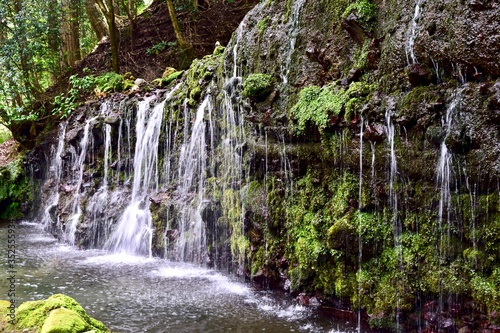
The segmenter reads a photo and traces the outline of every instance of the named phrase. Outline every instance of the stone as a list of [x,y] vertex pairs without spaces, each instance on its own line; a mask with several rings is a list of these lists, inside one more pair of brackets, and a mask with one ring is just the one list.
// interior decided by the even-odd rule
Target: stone
[[172,67],[167,67],[164,71],[162,75],[162,77],[163,79],[168,77],[170,75],[176,72],[176,69]]
[[377,123],[367,126],[363,134],[364,139],[369,141],[376,142],[380,142],[384,140],[386,136],[386,131],[384,125]]
[[406,69],[409,81],[412,86],[426,85],[430,83],[431,81],[431,72],[427,69],[425,68],[421,65],[417,63],[418,64],[413,64],[409,65]]
[[113,113],[104,118],[104,123],[111,125],[118,125],[120,122],[120,115],[116,113]]
[[310,298],[304,293],[300,293],[296,298],[296,299],[300,305],[304,306],[308,306],[309,304]]
[[366,39],[370,37],[370,34],[366,32],[358,21],[358,17],[352,12],[348,17],[342,20],[341,24],[342,28],[347,31],[350,36],[358,45],[362,46]]

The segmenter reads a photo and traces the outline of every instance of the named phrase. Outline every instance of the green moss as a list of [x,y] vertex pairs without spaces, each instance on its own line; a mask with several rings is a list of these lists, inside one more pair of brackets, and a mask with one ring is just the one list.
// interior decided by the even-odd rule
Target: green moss
[[268,26],[269,22],[269,19],[270,18],[266,17],[257,23],[257,27],[259,31],[259,37],[261,37],[264,33]]
[[409,111],[414,110],[416,106],[425,104],[430,103],[436,102],[439,100],[439,96],[434,89],[430,86],[417,86],[410,91],[404,98],[401,106],[403,110],[407,110]]
[[43,333],[73,333],[86,332],[92,329],[90,325],[84,321],[82,317],[75,311],[63,308],[59,308],[51,311],[48,316],[44,323],[40,332]]
[[299,94],[299,101],[291,108],[291,115],[297,121],[296,131],[302,134],[308,126],[313,125],[317,127],[321,132],[328,127],[331,117],[343,115],[345,119],[350,119],[354,113],[358,112],[363,104],[367,101],[375,86],[364,81],[351,83],[347,89],[335,85],[335,84],[323,87],[311,86],[302,89]]
[[297,122],[296,131],[302,134],[308,125],[314,125],[321,131],[325,129],[328,126],[331,116],[340,114],[341,113],[345,98],[344,92],[336,93],[333,92],[331,87],[326,87],[310,86],[301,90],[299,94],[299,101],[291,108],[291,113],[293,117]]
[[247,77],[243,82],[243,96],[247,97],[251,97],[260,100],[265,98],[272,91],[273,81],[272,77],[270,75],[259,73],[255,73],[257,74],[252,74]]
[[181,77],[184,72],[185,71],[174,71],[174,72],[169,74],[164,78],[157,79],[152,82],[154,84],[158,85],[162,87],[166,87],[167,86],[172,82],[176,80]]
[[[109,332],[109,330],[100,322],[88,316],[86,312],[75,300],[68,296],[60,294],[56,294],[48,298],[47,300],[31,301],[23,303],[16,309],[16,327],[22,329],[31,329],[38,333],[44,327],[47,320],[52,312],[57,309],[63,308],[72,312],[71,319],[75,319],[75,315],[81,318],[85,323],[85,331],[93,330],[97,333]],[[53,314],[52,321],[55,325],[59,320]],[[50,329],[48,325],[46,329]],[[77,322],[81,324],[78,320]]]
[[347,18],[352,12],[355,12],[357,16],[359,21],[363,23],[367,23],[371,21],[376,19],[378,11],[378,6],[374,3],[369,0],[357,0],[353,3],[352,3],[347,7],[342,15],[343,18]]

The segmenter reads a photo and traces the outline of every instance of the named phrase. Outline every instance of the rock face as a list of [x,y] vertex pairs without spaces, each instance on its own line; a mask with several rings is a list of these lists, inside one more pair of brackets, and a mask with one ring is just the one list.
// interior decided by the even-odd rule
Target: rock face
[[[318,303],[346,309],[361,307],[369,316],[372,326],[410,331],[419,325],[431,331],[456,330],[467,325],[495,326],[481,318],[500,312],[499,277],[500,212],[499,63],[500,3],[484,1],[415,1],[282,0],[261,2],[245,17],[226,49],[194,62],[190,69],[165,82],[166,88],[141,98],[120,96],[81,108],[44,145],[53,147],[50,157],[39,147],[33,154],[44,170],[42,218],[50,230],[76,245],[106,247],[111,250],[160,255],[179,260],[188,260],[233,270],[264,286],[286,289],[303,301],[313,294]],[[252,82],[266,88],[258,98],[241,93]]]

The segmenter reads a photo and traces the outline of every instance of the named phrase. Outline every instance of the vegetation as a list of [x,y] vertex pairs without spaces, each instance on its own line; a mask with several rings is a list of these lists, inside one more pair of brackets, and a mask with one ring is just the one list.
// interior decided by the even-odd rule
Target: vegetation
[[3,125],[0,124],[0,144],[4,142],[12,137],[12,134],[8,128]]
[[378,6],[370,0],[356,0],[355,2],[350,4],[345,10],[342,16],[345,18],[348,17],[351,13],[355,12],[359,20],[363,23],[368,23],[376,18],[378,10]]
[[272,90],[273,80],[271,76],[266,74],[258,73],[256,74],[252,74],[247,77],[243,83],[243,95],[247,97],[251,97],[259,100],[265,98]]
[[24,171],[22,158],[21,156],[0,169],[0,219],[19,219],[25,217],[24,210],[32,203],[34,190],[33,185],[28,176]]
[[328,127],[333,116],[343,116],[347,119],[350,119],[354,113],[359,112],[359,108],[367,99],[369,95],[374,89],[374,85],[367,84],[366,82],[361,81],[351,83],[347,89],[340,87],[335,84],[323,87],[311,86],[302,89],[299,94],[299,100],[292,108],[290,112],[297,123],[295,128],[298,133],[302,133],[310,126],[316,126],[321,132]]

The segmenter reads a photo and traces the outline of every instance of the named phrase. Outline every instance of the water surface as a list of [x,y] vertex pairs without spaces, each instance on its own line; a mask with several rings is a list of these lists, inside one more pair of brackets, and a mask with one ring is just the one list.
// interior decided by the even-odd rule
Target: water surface
[[[249,285],[216,271],[188,264],[172,262],[156,258],[151,259],[117,254],[110,254],[100,250],[81,250],[59,243],[50,235],[44,232],[38,224],[25,222],[17,225],[16,232],[17,271],[16,300],[18,306],[23,301],[43,299],[55,293],[63,293],[77,300],[91,316],[102,321],[114,332],[180,332],[332,332],[356,332],[355,323],[340,322],[321,314],[314,308],[302,307],[284,295],[256,290]],[[7,299],[6,249],[1,260],[3,268],[0,275],[0,299]],[[7,225],[0,225],[0,244],[7,244]]]

